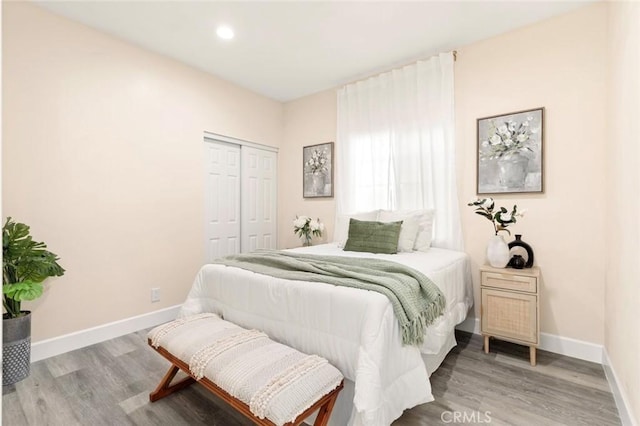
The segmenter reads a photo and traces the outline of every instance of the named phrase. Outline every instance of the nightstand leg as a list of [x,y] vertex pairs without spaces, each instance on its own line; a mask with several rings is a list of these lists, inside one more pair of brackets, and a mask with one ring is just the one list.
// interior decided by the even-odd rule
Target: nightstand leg
[[532,346],[530,348],[530,360],[531,366],[536,366],[536,347]]
[[487,355],[489,352],[489,337],[490,336],[486,335],[484,337],[484,351]]

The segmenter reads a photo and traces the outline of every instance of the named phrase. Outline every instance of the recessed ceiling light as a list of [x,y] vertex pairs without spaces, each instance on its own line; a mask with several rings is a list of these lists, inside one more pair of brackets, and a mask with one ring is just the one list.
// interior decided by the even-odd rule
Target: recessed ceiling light
[[232,28],[228,26],[224,25],[222,25],[217,28],[216,32],[217,36],[223,39],[228,40],[232,39],[234,36],[234,32]]

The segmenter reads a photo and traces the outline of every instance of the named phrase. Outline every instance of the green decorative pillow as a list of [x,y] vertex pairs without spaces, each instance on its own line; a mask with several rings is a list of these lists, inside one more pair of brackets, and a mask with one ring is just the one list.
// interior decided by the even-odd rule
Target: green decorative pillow
[[401,230],[402,221],[392,222],[361,221],[356,219],[351,218],[349,226],[348,238],[344,248],[345,251],[369,252],[374,253],[396,254],[398,250],[398,243]]

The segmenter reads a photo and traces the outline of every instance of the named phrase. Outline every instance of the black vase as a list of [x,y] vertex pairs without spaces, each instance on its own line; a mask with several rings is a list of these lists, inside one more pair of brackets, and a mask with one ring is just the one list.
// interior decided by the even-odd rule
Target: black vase
[[516,269],[522,269],[525,267],[526,263],[525,259],[520,255],[514,255],[509,262],[507,266]]
[[526,251],[527,255],[527,260],[524,266],[526,268],[532,268],[534,261],[534,253],[530,245],[525,242],[521,239],[522,235],[516,233],[515,240],[511,241],[508,245],[510,249],[514,247],[522,247]]

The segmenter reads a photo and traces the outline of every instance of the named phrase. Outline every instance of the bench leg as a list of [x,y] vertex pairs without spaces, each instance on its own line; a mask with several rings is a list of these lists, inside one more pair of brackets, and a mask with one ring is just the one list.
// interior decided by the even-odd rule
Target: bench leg
[[162,398],[186,387],[190,385],[196,380],[189,376],[179,381],[172,385],[169,385],[174,378],[179,370],[178,366],[172,365],[167,372],[160,383],[154,391],[150,393],[149,398],[152,403]]
[[329,419],[338,396],[338,392],[335,392],[331,399],[329,399],[326,403],[321,406],[319,410],[315,421],[313,426],[326,426]]

